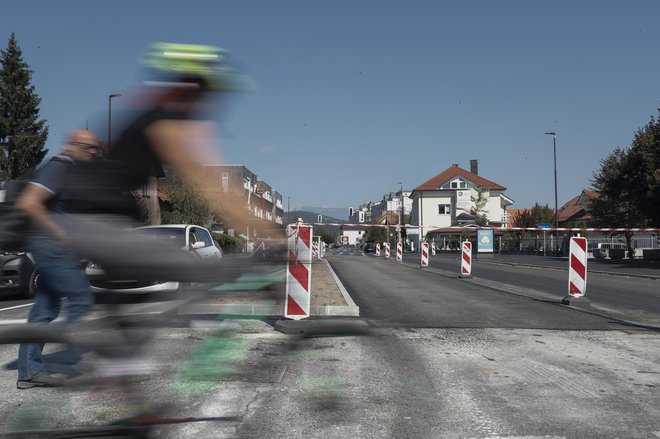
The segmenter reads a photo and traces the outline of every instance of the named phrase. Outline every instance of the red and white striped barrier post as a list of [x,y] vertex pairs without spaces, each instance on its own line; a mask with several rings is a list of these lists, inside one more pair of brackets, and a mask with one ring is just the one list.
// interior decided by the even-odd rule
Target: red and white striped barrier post
[[472,243],[466,240],[462,245],[461,269],[459,277],[464,278],[471,278],[472,253]]
[[422,243],[421,256],[421,267],[423,268],[427,268],[429,264],[429,243],[425,241]]
[[375,254],[376,256],[380,256],[381,250],[380,243],[376,243],[375,250]]
[[287,225],[288,249],[289,257],[288,257],[286,281],[286,297],[284,314],[286,318],[295,319],[301,319],[309,317],[310,313],[310,301],[312,266],[312,237],[313,227],[300,223]]
[[436,247],[434,239],[433,239],[431,243],[431,256],[435,256],[436,254]]
[[588,302],[584,297],[586,293],[587,279],[587,239],[583,237],[572,237],[570,240],[569,253],[570,251],[569,262],[568,295],[562,299],[562,304],[570,304],[571,300],[582,299],[581,301]]
[[397,251],[396,256],[396,262],[402,262],[402,252],[403,254],[402,244],[401,242],[397,242],[397,246],[396,251]]
[[390,259],[390,245],[387,241],[385,244],[384,242],[384,249],[385,247],[384,255],[385,259]]
[[312,246],[312,254],[313,258],[314,256],[318,257],[318,242],[314,240],[313,239]]

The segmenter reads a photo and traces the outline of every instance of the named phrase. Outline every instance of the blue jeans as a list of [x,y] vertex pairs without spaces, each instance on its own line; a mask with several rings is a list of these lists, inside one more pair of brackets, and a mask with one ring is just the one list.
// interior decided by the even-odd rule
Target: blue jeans
[[[73,324],[81,320],[93,305],[93,296],[85,273],[80,264],[80,259],[48,238],[33,238],[28,243],[28,247],[34,258],[36,268],[39,274],[38,283],[35,293],[34,303],[28,315],[28,323],[49,323],[57,318],[62,307],[62,299],[65,298],[67,303],[67,324]],[[46,369],[51,372],[66,372],[81,358],[81,352],[75,348],[71,348],[51,356],[53,362],[46,365],[42,354],[44,343],[24,343],[19,346],[18,371],[18,380],[25,380],[32,379]],[[64,329],[54,326],[53,331]]]

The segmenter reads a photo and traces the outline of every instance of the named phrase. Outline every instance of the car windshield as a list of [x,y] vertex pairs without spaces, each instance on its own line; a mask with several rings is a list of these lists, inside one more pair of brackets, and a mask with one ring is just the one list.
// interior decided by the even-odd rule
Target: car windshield
[[181,228],[161,227],[163,228],[151,228],[137,229],[136,232],[146,236],[151,236],[155,238],[162,239],[169,239],[174,240],[176,244],[182,247],[185,246],[185,230]]

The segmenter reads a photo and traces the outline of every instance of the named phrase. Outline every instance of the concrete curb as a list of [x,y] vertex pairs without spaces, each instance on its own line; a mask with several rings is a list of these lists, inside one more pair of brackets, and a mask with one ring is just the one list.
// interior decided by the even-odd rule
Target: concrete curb
[[[197,303],[184,306],[179,310],[179,314],[205,315],[206,314],[220,314],[250,316],[283,316],[284,312],[284,303],[279,303],[261,304],[219,304]],[[336,274],[328,262],[328,268],[347,305],[345,306],[312,306],[310,309],[310,316],[328,316],[359,317],[360,313],[359,307],[354,302]]]

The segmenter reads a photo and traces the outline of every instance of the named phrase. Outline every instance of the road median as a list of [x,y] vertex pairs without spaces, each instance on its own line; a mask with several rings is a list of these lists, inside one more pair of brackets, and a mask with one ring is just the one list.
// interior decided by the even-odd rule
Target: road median
[[[214,297],[181,307],[179,311],[180,314],[218,314],[236,316],[282,316],[284,312],[284,271],[280,271],[276,288],[245,290],[239,281],[233,289],[231,284],[223,286],[221,291]],[[339,316],[354,317],[359,316],[359,308],[354,302],[329,264],[326,260],[315,260],[312,264],[312,284],[310,296],[311,303],[310,316]],[[253,280],[249,280],[242,285],[249,284]]]

